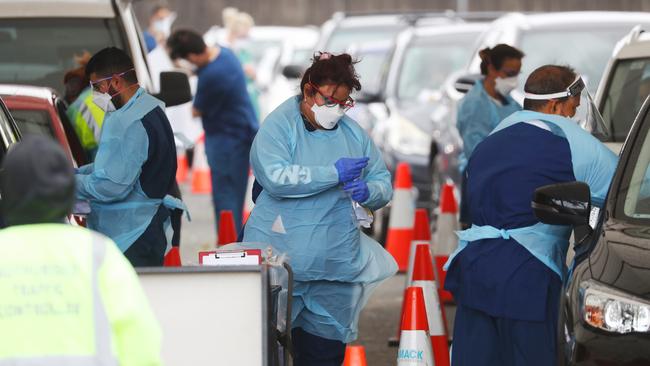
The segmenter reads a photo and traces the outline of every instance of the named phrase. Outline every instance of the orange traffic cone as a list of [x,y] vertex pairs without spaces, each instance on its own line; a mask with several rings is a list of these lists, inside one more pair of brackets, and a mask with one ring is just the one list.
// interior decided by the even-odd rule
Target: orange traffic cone
[[189,170],[188,160],[186,155],[184,151],[177,155],[177,162],[176,181],[180,184],[186,182],[187,178],[188,178]]
[[180,255],[179,247],[172,247],[170,251],[165,255],[164,260],[164,264],[162,264],[166,267],[178,267],[182,266]]
[[409,287],[412,279],[415,257],[415,252],[418,245],[423,244],[431,245],[431,234],[428,217],[426,209],[418,208],[415,212],[414,233],[410,248],[409,257],[409,261],[406,280],[406,287]]
[[192,193],[199,194],[208,194],[212,192],[211,181],[211,175],[205,150],[205,137],[203,134],[197,142],[195,146],[194,158],[192,172]]
[[397,358],[397,366],[407,366],[420,365],[433,366],[433,355],[428,328],[428,322],[426,314],[424,297],[422,288],[418,287],[408,287],[406,293],[406,307],[402,319],[401,328],[400,343]]
[[254,206],[252,195],[252,191],[253,185],[255,178],[252,173],[252,170],[249,170],[249,176],[247,185],[246,190],[243,212],[242,223],[246,223],[247,220],[251,213]]
[[235,227],[233,212],[229,210],[222,210],[220,213],[219,224],[218,239],[217,246],[220,246],[236,242],[237,240],[237,235]]
[[[416,209],[415,213],[414,234],[413,241],[411,242],[407,275],[405,281],[405,289],[411,286],[414,262],[415,260],[415,250],[418,244],[423,244],[430,245],[431,241],[431,233],[429,225],[427,209]],[[400,338],[399,340],[400,328],[399,330],[399,323],[396,336],[389,338],[388,345],[392,347],[398,347]],[[402,306],[402,310],[401,314],[403,315],[406,298],[404,295]]]
[[389,221],[389,225],[386,243],[386,249],[395,259],[398,265],[400,272],[406,272],[408,265],[409,248],[413,237],[413,230],[415,206],[415,202],[412,190],[412,183],[409,164],[404,163],[400,163],[397,167],[394,189]]
[[348,345],[346,348],[345,357],[344,361],[343,366],[367,366],[365,351],[363,346],[357,345]]
[[435,237],[434,254],[436,266],[436,277],[438,281],[439,291],[439,297],[443,303],[453,302],[453,297],[448,291],[444,290],[446,272],[443,267],[449,256],[457,247],[458,243],[458,239],[455,233],[459,228],[458,215],[458,205],[454,193],[454,186],[448,183],[443,186],[440,199],[440,209]]
[[415,263],[412,280],[412,287],[421,287],[423,291],[429,330],[435,363],[436,366],[449,366],[450,361],[448,347],[448,341],[446,329],[446,322],[443,310],[439,301],[436,284],[434,278],[434,274],[430,249],[430,245],[427,243],[416,246]]

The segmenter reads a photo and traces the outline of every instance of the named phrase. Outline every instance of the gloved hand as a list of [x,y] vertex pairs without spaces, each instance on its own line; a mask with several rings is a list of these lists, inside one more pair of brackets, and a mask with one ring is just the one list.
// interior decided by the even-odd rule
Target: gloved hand
[[354,201],[361,203],[365,202],[369,197],[369,188],[364,180],[358,180],[356,181],[352,181],[344,184],[343,189],[351,196]]
[[350,182],[360,177],[363,169],[367,166],[369,159],[367,156],[362,158],[341,158],[334,164],[337,170],[339,178],[339,183],[345,183]]

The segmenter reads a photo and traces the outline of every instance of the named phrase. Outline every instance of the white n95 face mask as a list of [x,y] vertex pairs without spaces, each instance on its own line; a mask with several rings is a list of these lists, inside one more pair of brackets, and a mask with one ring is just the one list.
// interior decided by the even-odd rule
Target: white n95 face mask
[[511,91],[517,88],[518,84],[518,76],[512,76],[514,77],[502,78],[499,77],[495,79],[495,90],[503,96],[509,95]]
[[93,90],[92,93],[92,99],[93,103],[97,105],[101,109],[105,112],[111,112],[117,110],[112,102],[112,98],[110,94],[106,93],[101,93],[97,91]]
[[315,117],[317,123],[325,129],[328,130],[335,128],[338,122],[343,116],[345,112],[342,107],[338,106],[339,105],[329,107],[325,105],[319,106],[316,104],[314,104],[311,109],[314,113]]

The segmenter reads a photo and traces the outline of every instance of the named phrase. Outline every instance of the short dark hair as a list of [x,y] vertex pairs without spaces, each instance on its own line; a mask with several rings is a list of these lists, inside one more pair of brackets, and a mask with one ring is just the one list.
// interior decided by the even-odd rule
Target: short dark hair
[[[115,47],[107,47],[94,54],[87,63],[85,71],[85,75],[90,79],[90,75],[94,73],[101,77],[108,77],[117,74],[125,73],[121,76],[128,82],[134,84],[138,82],[131,57],[124,51]],[[133,70],[130,72],[125,72],[129,70]]]
[[[568,66],[550,65],[545,65],[538,68],[531,73],[526,82],[523,90],[528,93],[539,94],[549,94],[561,92],[565,90],[575,81],[576,75],[575,70]],[[528,110],[537,111],[543,109],[550,100],[540,100],[524,99],[523,109]],[[558,100],[566,100],[567,96],[563,98],[558,98]]]
[[183,58],[184,60],[190,54],[201,54],[205,51],[207,47],[201,35],[191,30],[184,29],[173,32],[167,41],[167,46],[170,51],[170,57],[173,59]]
[[488,66],[491,64],[497,70],[501,69],[505,60],[511,58],[521,60],[525,55],[522,51],[506,44],[499,44],[492,48],[486,47],[479,52],[479,56],[481,59],[480,69],[482,75],[487,75],[488,71]]
[[357,90],[361,90],[361,86],[359,78],[354,69],[354,64],[358,62],[353,60],[351,55],[345,53],[338,55],[332,55],[328,53],[322,53],[318,52],[312,59],[312,64],[304,73],[300,86],[302,95],[304,90],[304,86],[310,82],[318,86],[330,83],[337,85],[344,85],[351,89]]

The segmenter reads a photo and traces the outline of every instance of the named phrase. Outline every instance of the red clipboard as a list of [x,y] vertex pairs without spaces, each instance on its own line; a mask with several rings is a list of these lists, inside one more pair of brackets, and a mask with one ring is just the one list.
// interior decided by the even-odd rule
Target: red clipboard
[[227,250],[205,251],[199,252],[199,264],[202,265],[223,266],[242,265],[260,265],[262,262],[262,254],[260,249],[246,249],[242,250]]

